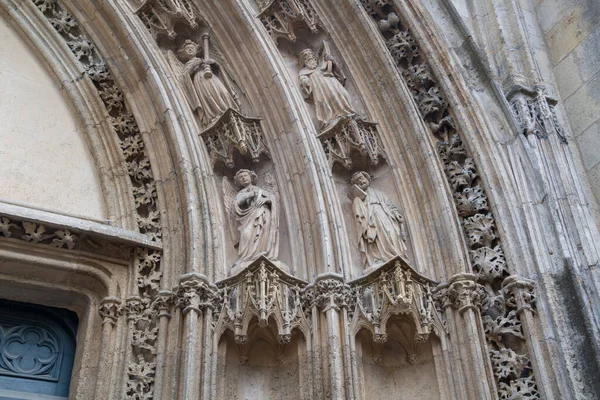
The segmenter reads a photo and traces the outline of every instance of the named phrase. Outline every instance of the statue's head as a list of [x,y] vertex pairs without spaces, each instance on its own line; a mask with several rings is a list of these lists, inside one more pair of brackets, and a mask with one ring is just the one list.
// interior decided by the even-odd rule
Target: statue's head
[[317,60],[313,51],[312,50],[307,48],[300,52],[300,58],[305,66],[310,69],[315,69],[317,66]]
[[359,172],[354,173],[351,178],[351,183],[354,184],[364,191],[364,190],[368,189],[369,186],[371,182],[371,177],[367,172],[363,171],[357,171]]
[[256,185],[257,181],[257,175],[254,171],[246,169],[241,169],[234,175],[234,181],[238,186],[243,188],[247,187],[251,185]]
[[185,41],[177,52],[180,58],[185,61],[188,61],[196,56],[199,52],[200,48],[198,44],[191,40],[187,39]]

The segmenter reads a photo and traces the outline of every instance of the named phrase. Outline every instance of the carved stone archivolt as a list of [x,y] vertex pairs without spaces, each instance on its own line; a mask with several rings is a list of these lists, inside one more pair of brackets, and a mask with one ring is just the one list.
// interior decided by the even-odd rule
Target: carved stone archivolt
[[296,35],[294,29],[297,26],[305,26],[309,28],[311,32],[316,33],[318,29],[318,25],[317,14],[309,0],[259,0],[259,7],[260,11],[258,17],[263,24],[268,32],[274,39],[280,38],[285,38],[293,42],[296,41]]
[[124,161],[132,187],[132,192],[137,213],[137,224],[140,232],[145,234],[155,241],[160,241],[162,228],[157,203],[157,190],[149,158],[136,120],[125,100],[122,90],[118,87],[106,62],[90,38],[73,17],[57,0],[31,0],[44,15],[56,31],[63,37],[74,56],[82,66],[83,71],[91,79],[106,110],[108,118],[118,138]]
[[[391,56],[395,62],[399,72],[410,91],[423,119],[429,127],[437,146],[438,154],[443,164],[449,186],[452,190],[458,213],[462,220],[463,232],[468,243],[472,266],[475,270],[477,283],[471,279],[456,281],[454,288],[448,292],[458,301],[459,307],[463,311],[474,306],[479,297],[471,289],[478,287],[485,293],[482,299],[482,306],[495,316],[489,318],[494,324],[497,320],[493,299],[503,298],[499,288],[503,280],[509,276],[494,217],[492,213],[474,161],[464,145],[451,113],[449,104],[420,49],[409,30],[405,28],[390,0],[361,0],[361,4],[377,25]],[[521,385],[522,378],[502,378],[502,382],[512,388]],[[529,369],[523,372],[529,382],[534,382],[532,371]],[[525,344],[522,340],[519,345],[520,351],[526,352]]]

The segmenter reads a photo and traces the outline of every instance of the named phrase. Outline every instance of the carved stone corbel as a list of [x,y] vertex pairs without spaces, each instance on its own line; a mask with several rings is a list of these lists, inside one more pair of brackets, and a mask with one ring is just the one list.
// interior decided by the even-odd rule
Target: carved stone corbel
[[383,346],[388,339],[388,322],[394,317],[409,318],[412,327],[407,331],[403,328],[393,337],[405,348],[410,364],[417,361],[420,345],[429,339],[431,332],[441,335],[446,331],[442,320],[434,304],[433,288],[436,283],[422,276],[415,271],[404,261],[398,257],[368,275],[349,284],[354,297],[351,310],[350,330],[356,335],[360,329],[365,328],[371,332],[373,340],[372,346],[375,363],[381,362],[381,351]]
[[541,139],[546,139],[553,133],[557,134],[561,142],[565,144],[568,142],[563,128],[559,121],[555,110],[558,100],[552,97],[547,95],[546,90],[543,86],[536,86],[532,88],[516,85],[507,92],[506,97],[511,107],[512,113],[520,133],[526,136],[534,135]]
[[[302,291],[306,283],[287,274],[265,257],[261,257],[235,276],[218,283],[221,301],[219,305],[220,310],[214,329],[215,334],[218,338],[227,330],[232,331],[236,342],[240,350],[242,364],[248,360],[246,356],[248,348],[255,339],[254,333],[256,329],[267,329],[271,318],[275,321],[277,332],[273,332],[273,338],[280,346],[284,346],[291,341],[293,329],[298,328],[306,338],[310,336],[310,326],[302,306],[303,302]],[[257,321],[256,325],[250,326],[253,320]]]
[[142,4],[139,6],[135,12],[149,30],[155,39],[162,33],[172,39],[176,37],[175,27],[175,23],[179,21],[186,22],[191,28],[195,28],[199,25],[196,20],[197,16],[197,12],[193,3],[191,0],[143,0]]
[[264,154],[270,157],[270,153],[266,144],[260,123],[260,119],[248,117],[233,109],[229,108],[218,120],[204,130],[200,135],[206,144],[213,167],[217,161],[223,161],[227,167],[234,168],[233,149],[237,150],[240,154],[249,156],[255,163],[259,161],[260,156]]
[[315,306],[325,312],[331,309],[339,310],[343,308],[348,308],[353,299],[350,286],[344,283],[341,278],[331,276],[333,277],[325,277],[308,286],[305,291],[305,298],[310,308]]
[[261,0],[259,5],[260,11],[258,17],[265,27],[270,35],[275,39],[281,37],[286,38],[293,42],[297,39],[294,30],[294,26],[303,24],[309,28],[311,32],[317,33],[317,16],[315,11],[309,0]]
[[367,159],[371,165],[376,166],[379,162],[381,157],[385,159],[385,153],[383,147],[377,128],[377,123],[366,121],[355,115],[340,120],[333,126],[319,134],[318,138],[321,142],[328,158],[331,169],[335,163],[339,163],[347,169],[351,169],[353,165],[351,154],[355,150]]
[[171,314],[171,308],[173,305],[173,292],[165,290],[161,290],[154,299],[152,306],[154,310],[156,310],[158,318],[164,317],[170,318]]

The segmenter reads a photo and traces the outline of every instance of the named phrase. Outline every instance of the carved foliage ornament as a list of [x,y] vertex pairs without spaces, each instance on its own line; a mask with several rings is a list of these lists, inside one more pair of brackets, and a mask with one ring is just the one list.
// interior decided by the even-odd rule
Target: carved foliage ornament
[[[509,337],[499,333],[510,328],[516,350],[526,351],[525,341],[517,333],[516,322],[509,308],[496,306],[505,303],[500,288],[508,273],[495,222],[474,161],[463,144],[461,137],[451,114],[449,104],[412,34],[403,25],[390,0],[360,0],[363,7],[377,25],[402,78],[411,92],[414,101],[437,143],[438,154],[443,164],[449,186],[453,191],[458,213],[462,220],[463,230],[468,243],[473,267],[477,276],[468,282],[455,282],[454,287],[445,287],[440,298],[444,304],[453,304],[463,311],[481,304],[486,323],[491,349],[509,348],[509,343],[496,343],[494,338]],[[535,385],[532,371],[528,369],[517,377],[500,377],[496,375],[501,396],[518,387],[528,386],[521,379],[527,379],[535,392]],[[536,398],[537,394],[531,394],[526,398]]]
[[149,159],[136,120],[126,103],[122,92],[117,85],[104,59],[92,41],[69,12],[56,0],[32,0],[37,7],[66,42],[71,51],[95,86],[107,112],[107,117],[117,135],[132,187],[132,191],[137,214],[137,222],[140,232],[146,234],[153,240],[160,241],[161,233],[161,225],[157,202],[156,184],[153,176]]

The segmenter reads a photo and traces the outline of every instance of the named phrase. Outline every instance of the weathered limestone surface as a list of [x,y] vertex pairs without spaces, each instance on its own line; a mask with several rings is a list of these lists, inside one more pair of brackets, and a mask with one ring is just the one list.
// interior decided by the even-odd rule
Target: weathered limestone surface
[[0,112],[2,123],[2,134],[0,138],[0,182],[2,182],[1,201],[102,221],[107,217],[104,196],[92,154],[81,129],[81,122],[73,112],[61,90],[61,84],[54,79],[35,53],[4,18],[0,26],[0,37],[3,44],[0,50]]
[[580,150],[586,172],[596,200],[600,198],[600,157],[597,150],[600,138],[600,4],[595,0],[581,1],[560,1],[544,0],[536,3],[536,14],[547,45],[560,95],[565,104],[567,115]]

